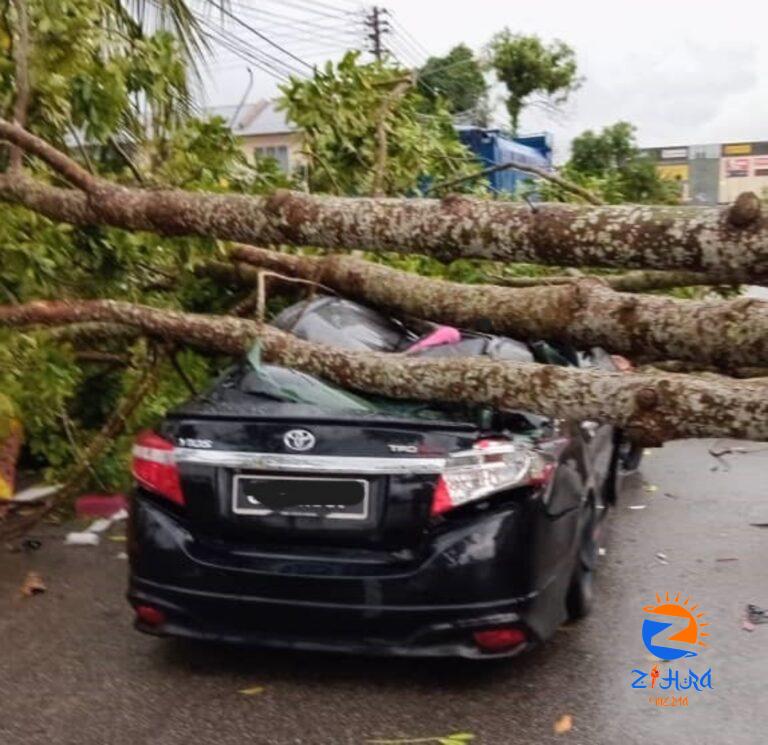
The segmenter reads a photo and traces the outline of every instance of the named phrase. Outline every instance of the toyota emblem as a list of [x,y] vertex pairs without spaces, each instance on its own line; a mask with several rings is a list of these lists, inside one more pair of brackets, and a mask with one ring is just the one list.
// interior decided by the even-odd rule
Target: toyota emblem
[[309,431],[301,429],[294,429],[285,433],[283,437],[283,441],[287,448],[297,451],[306,451],[312,449],[316,442],[315,436]]

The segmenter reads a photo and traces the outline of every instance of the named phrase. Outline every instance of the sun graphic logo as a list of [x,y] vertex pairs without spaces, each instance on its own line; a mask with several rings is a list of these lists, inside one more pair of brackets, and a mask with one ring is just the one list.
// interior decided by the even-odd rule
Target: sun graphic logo
[[680,603],[680,592],[671,600],[668,592],[664,598],[656,593],[656,604],[643,607],[646,614],[642,627],[642,636],[646,649],[661,660],[668,661],[697,656],[699,647],[704,648],[708,646],[705,639],[710,636],[708,632],[701,630],[710,624],[700,620],[704,615],[703,611],[696,613],[698,605],[689,605],[690,597]]

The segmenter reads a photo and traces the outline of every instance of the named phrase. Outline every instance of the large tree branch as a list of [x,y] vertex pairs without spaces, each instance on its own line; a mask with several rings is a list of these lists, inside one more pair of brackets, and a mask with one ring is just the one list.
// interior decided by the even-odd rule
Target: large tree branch
[[8,176],[0,178],[0,198],[26,206],[52,219],[79,224],[103,224],[131,230],[147,230],[166,235],[199,235],[259,245],[286,244],[381,251],[420,252],[444,259],[467,257],[561,265],[630,267],[740,273],[768,276],[768,218],[762,215],[759,200],[753,193],[743,194],[731,208],[648,206],[584,206],[572,204],[541,204],[533,208],[517,203],[450,196],[442,200],[325,197],[281,191],[269,197],[198,193],[175,190],[148,190],[120,187],[91,175],[76,163],[35,136],[7,122],[0,123],[0,136],[42,159],[88,195]]
[[159,337],[233,355],[242,355],[258,338],[265,360],[285,365],[332,380],[342,386],[398,398],[443,401],[461,400],[505,409],[520,408],[558,417],[607,420],[623,427],[638,441],[658,443],[680,437],[732,437],[768,441],[768,401],[763,387],[742,381],[701,380],[681,374],[626,374],[573,369],[548,365],[503,363],[481,358],[451,359],[426,359],[392,354],[348,352],[303,341],[267,325],[239,318],[207,316],[162,310],[122,302],[104,301],[42,302],[0,307],[0,325],[10,327],[57,326],[68,323],[101,322],[125,324]]
[[68,156],[53,146],[19,126],[0,119],[0,138],[7,141],[31,155],[37,156],[71,183],[84,191],[94,191],[98,188],[100,181]]
[[[15,98],[13,110],[13,122],[20,127],[25,127],[26,123],[30,96],[29,63],[29,24],[27,4],[26,0],[14,0],[13,4],[16,10],[16,32],[12,44],[12,50],[15,69]],[[12,147],[10,153],[9,166],[11,170],[19,170],[22,164],[22,150],[17,147]]]
[[705,274],[698,272],[679,270],[658,271],[654,270],[636,270],[619,274],[591,275],[578,272],[572,274],[528,276],[496,275],[489,275],[488,281],[501,286],[520,288],[573,284],[582,279],[589,278],[600,280],[612,289],[625,292],[644,292],[682,287],[729,285],[737,285],[745,283],[756,284],[766,283],[768,278],[749,277],[744,274],[720,273]]
[[695,301],[615,292],[596,279],[583,279],[568,285],[516,289],[487,285],[468,285],[420,276],[342,254],[323,257],[296,256],[241,245],[230,252],[233,259],[322,283],[349,297],[403,315],[408,315],[467,328],[486,328],[518,338],[541,338],[570,343],[581,348],[597,345],[622,354],[660,359],[685,359],[723,367],[768,364],[768,303],[744,298],[728,301]]

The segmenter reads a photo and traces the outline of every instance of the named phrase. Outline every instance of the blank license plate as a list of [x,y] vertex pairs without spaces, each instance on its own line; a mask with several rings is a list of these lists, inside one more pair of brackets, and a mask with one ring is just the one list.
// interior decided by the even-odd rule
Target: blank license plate
[[333,519],[364,520],[368,517],[368,482],[364,480],[305,477],[288,478],[279,476],[246,476],[238,475],[234,477],[233,492],[233,511],[238,514],[251,515],[276,515],[310,517],[321,517]]

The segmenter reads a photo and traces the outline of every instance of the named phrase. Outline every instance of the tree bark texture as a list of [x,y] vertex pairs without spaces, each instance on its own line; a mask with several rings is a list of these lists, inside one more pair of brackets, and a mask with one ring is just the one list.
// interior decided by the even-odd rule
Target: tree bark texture
[[768,400],[763,386],[743,381],[704,380],[685,375],[615,373],[533,364],[509,364],[481,358],[451,359],[425,359],[392,354],[348,352],[303,341],[265,324],[233,317],[209,316],[162,310],[115,301],[40,302],[0,307],[0,326],[23,328],[89,322],[116,323],[131,326],[153,336],[239,357],[258,339],[265,361],[292,367],[330,380],[342,386],[397,398],[436,401],[464,401],[506,409],[524,409],[555,417],[607,420],[625,428],[630,437],[646,444],[684,437],[730,437],[768,441]]
[[351,298],[399,314],[450,324],[463,328],[482,328],[521,339],[544,339],[569,343],[579,348],[598,346],[632,357],[690,360],[722,367],[768,365],[768,302],[745,298],[727,301],[678,300],[663,296],[618,293],[596,279],[581,279],[571,284],[517,289],[490,285],[471,285],[424,277],[345,255],[333,255],[321,258],[291,255],[240,245],[231,251],[232,259],[319,282]]
[[[572,284],[582,279],[598,279],[614,290],[626,292],[643,292],[683,287],[729,285],[738,285],[747,281],[745,276],[726,273],[714,273],[706,274],[681,270],[660,271],[656,270],[636,270],[620,274],[606,274],[602,275],[578,273],[559,275],[523,276],[506,276],[496,275],[487,277],[489,282],[503,286],[521,288],[539,286],[548,286]],[[760,278],[753,278],[748,280],[752,284],[760,284]]]
[[586,206],[570,204],[527,204],[453,196],[442,199],[386,199],[329,197],[282,191],[270,196],[221,195],[170,190],[149,190],[121,187],[94,176],[55,148],[13,124],[0,120],[0,137],[40,158],[79,190],[63,189],[8,173],[0,178],[0,198],[26,206],[52,219],[77,224],[103,224],[131,230],[147,230],[166,235],[199,235],[260,245],[286,244],[379,251],[419,252],[446,260],[467,257],[546,264],[724,272],[745,276],[768,276],[768,218],[762,214],[759,198],[746,192],[729,208],[648,206]]

